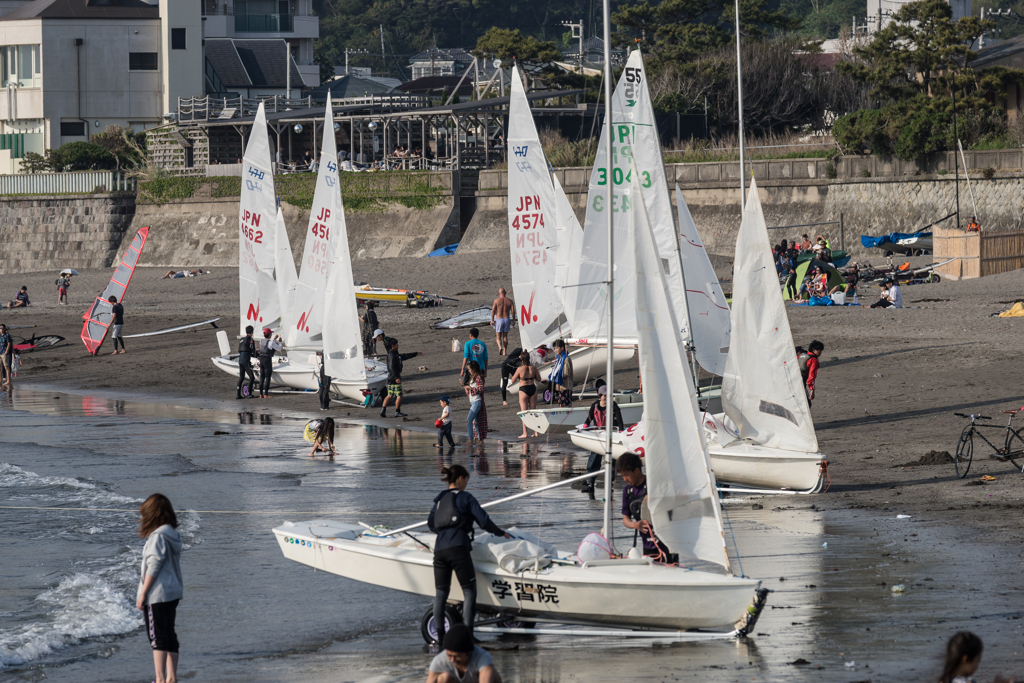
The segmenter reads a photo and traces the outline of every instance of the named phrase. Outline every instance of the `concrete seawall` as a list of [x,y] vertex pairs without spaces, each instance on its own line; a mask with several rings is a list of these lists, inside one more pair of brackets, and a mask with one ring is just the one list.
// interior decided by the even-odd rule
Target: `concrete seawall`
[[[907,177],[867,177],[836,180],[822,178],[757,180],[768,227],[788,226],[837,221],[843,216],[843,235],[835,225],[769,231],[773,241],[796,238],[804,233],[825,235],[837,248],[841,241],[856,258],[882,254],[876,250],[867,251],[860,245],[860,236],[917,231],[955,211],[956,185],[953,176],[939,174]],[[712,180],[678,182],[709,254],[718,262],[732,260],[740,219],[738,177]],[[507,215],[507,171],[482,172],[475,212],[460,246],[460,251],[508,250]],[[980,220],[985,230],[1002,232],[1016,229],[1024,212],[1024,180],[1019,173],[1002,172],[990,179],[972,178],[972,186]],[[555,169],[581,224],[585,215],[589,169]],[[666,167],[674,205],[673,175],[696,177],[695,165],[670,165]],[[974,212],[966,181],[960,177],[960,205],[963,222]]]
[[81,195],[27,196],[0,197],[0,264],[0,274],[5,274],[69,268],[96,268],[111,265],[125,234],[129,231],[135,211],[135,196],[131,194],[87,194]]
[[[238,262],[238,239],[237,226],[239,203],[238,198],[222,198],[171,202],[160,205],[144,204],[137,207],[133,227],[151,227],[150,236],[140,261],[141,265],[173,268],[235,266]],[[352,258],[409,257],[424,256],[432,250],[459,241],[458,216],[450,196],[443,198],[440,205],[431,209],[420,210],[394,205],[382,212],[346,212],[346,224]],[[310,212],[283,202],[282,208],[295,261],[301,261]],[[122,248],[127,248],[132,235],[126,235]]]

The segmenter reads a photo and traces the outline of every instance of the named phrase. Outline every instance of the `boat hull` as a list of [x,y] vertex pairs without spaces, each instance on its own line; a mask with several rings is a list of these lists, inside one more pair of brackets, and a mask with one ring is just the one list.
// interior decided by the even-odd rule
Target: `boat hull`
[[[718,483],[770,490],[815,491],[820,485],[824,470],[825,457],[820,453],[807,453],[761,446],[744,442],[738,442],[722,447],[709,436],[708,447],[712,469]],[[602,455],[605,451],[606,439],[604,430],[572,430],[568,433],[574,445]],[[620,432],[612,432],[612,454],[615,459],[629,451]]]
[[[566,433],[585,421],[589,415],[590,403],[567,408],[538,408],[518,413],[519,417],[528,429],[541,433]],[[619,407],[625,425],[631,425],[640,421],[643,413],[643,396],[639,394],[624,394],[616,397],[615,402]]]
[[[275,356],[271,384],[272,390],[285,388],[312,391],[319,389],[318,374],[314,365],[293,360],[287,356]],[[360,383],[349,383],[333,380],[331,386],[331,393],[357,401],[364,401],[363,390],[376,391],[386,383],[386,369],[377,368],[380,364],[375,362],[374,370],[368,369],[367,381]],[[218,356],[211,359],[215,366],[230,375],[237,377],[238,373],[237,356]],[[259,371],[258,362],[254,361],[254,372],[258,376]]]
[[[538,571],[508,572],[493,563],[476,562],[478,608],[489,611],[507,611],[522,620],[530,617],[654,629],[731,629],[745,618],[760,581],[664,565],[623,561],[599,566],[555,565]],[[434,597],[433,554],[424,549],[394,548],[326,536],[305,531],[311,523],[301,522],[273,529],[285,558],[344,577],[429,598]],[[449,601],[461,602],[464,598],[458,583],[453,581]]]

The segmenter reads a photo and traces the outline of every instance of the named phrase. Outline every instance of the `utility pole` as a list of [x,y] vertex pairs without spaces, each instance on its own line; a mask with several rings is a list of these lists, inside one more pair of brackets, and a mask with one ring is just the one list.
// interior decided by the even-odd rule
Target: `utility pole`
[[287,40],[284,40],[286,51],[286,60],[285,64],[286,78],[286,87],[285,100],[290,99],[291,91],[291,64],[290,47]]
[[739,0],[735,0],[735,19],[736,41],[737,65],[738,123],[740,167],[741,211],[745,208],[745,172],[744,165],[745,157],[744,150],[743,103],[742,77],[740,15]]
[[360,48],[359,49],[347,48],[344,50],[345,58],[345,74],[349,76],[349,59],[350,55],[355,55],[368,54],[368,50]]
[[572,32],[572,38],[579,40],[579,51],[578,56],[580,71],[580,75],[583,75],[583,21],[582,19],[577,22],[563,21],[561,25],[571,28]]

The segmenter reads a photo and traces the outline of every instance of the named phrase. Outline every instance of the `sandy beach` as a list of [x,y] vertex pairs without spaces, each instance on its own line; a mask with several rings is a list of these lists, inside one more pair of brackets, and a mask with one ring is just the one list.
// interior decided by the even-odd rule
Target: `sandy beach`
[[[1004,421],[1002,411],[1024,405],[1016,367],[1021,320],[990,317],[1010,306],[1024,286],[1024,274],[1017,272],[979,280],[904,287],[905,310],[873,310],[863,307],[788,309],[796,343],[823,340],[825,349],[813,411],[820,448],[829,458],[830,489],[821,495],[770,498],[732,504],[734,520],[742,520],[736,505],[758,516],[740,539],[752,562],[779,558],[778,575],[766,584],[777,591],[773,609],[784,609],[801,595],[817,601],[823,579],[831,595],[859,594],[874,585],[903,582],[922,593],[943,564],[952,571],[940,599],[946,601],[963,590],[998,591],[965,608],[962,619],[989,619],[993,622],[947,623],[919,634],[914,651],[939,651],[949,628],[975,628],[994,645],[986,671],[1012,674],[1020,659],[1011,651],[1017,628],[999,605],[1015,592],[1012,583],[978,574],[978,563],[996,562],[1004,571],[1019,568],[1022,532],[1012,513],[1024,507],[1018,472],[1010,464],[988,459],[982,443],[976,443],[975,461],[967,479],[956,478],[953,465],[931,451],[953,451],[964,422],[952,412],[979,412]],[[281,396],[235,401],[235,380],[209,362],[217,352],[214,328],[206,327],[154,337],[128,339],[126,355],[89,357],[79,339],[82,313],[110,276],[99,269],[75,277],[69,306],[57,306],[53,272],[0,277],[0,293],[8,297],[27,284],[34,306],[28,310],[0,311],[0,320],[12,326],[14,339],[55,333],[68,338],[62,346],[25,354],[17,385],[129,401],[213,408],[231,416],[246,410],[251,424],[294,422],[320,414],[314,394]],[[378,310],[383,329],[401,340],[403,352],[423,350],[424,355],[406,363],[406,419],[380,419],[374,411],[339,404],[330,412],[344,423],[392,427],[426,432],[413,438],[422,447],[388,452],[389,466],[422,468],[424,481],[433,481],[434,455],[427,456],[440,394],[455,396],[457,439],[468,402],[459,389],[457,376],[462,354],[451,353],[451,338],[467,339],[468,331],[431,331],[429,323],[492,301],[499,286],[510,284],[507,256],[500,253],[425,259],[357,260],[354,277],[377,286],[422,289],[459,299],[446,307],[419,310],[387,305]],[[125,335],[147,332],[221,316],[220,326],[234,336],[237,322],[237,272],[224,268],[200,277],[164,281],[164,269],[138,269],[126,300]],[[756,529],[824,518],[829,539],[843,558],[843,580],[831,579],[805,562],[823,549],[803,537],[798,555],[759,546]],[[502,407],[496,381],[500,374],[492,332],[481,333],[493,352],[487,400],[493,437],[484,449],[515,476],[519,450],[513,443],[519,433],[518,406]],[[758,642],[784,667],[795,654],[817,662],[826,655],[801,643],[796,620],[791,643],[774,612]],[[584,457],[557,457],[540,464],[535,448],[573,452],[565,436],[541,436],[522,457],[523,472],[542,465],[556,478],[559,467],[583,465]],[[840,621],[854,618],[868,630],[889,605],[885,586],[870,605],[852,597],[831,607]],[[336,645],[287,663],[317,681],[321,674],[307,671],[324,657],[348,657],[344,637]],[[838,667],[819,680],[843,680],[844,650],[829,654]],[[619,387],[637,388],[635,366],[616,373]],[[863,645],[873,658],[894,655],[886,642]],[[17,462],[30,469],[48,461],[19,450]],[[125,482],[118,490],[140,496],[145,485]],[[408,654],[405,671],[419,671],[419,652]],[[416,640],[411,627],[397,635],[402,648]],[[414,622],[418,602],[412,601],[400,618]],[[502,654],[509,667],[522,666],[521,657]],[[200,495],[189,506],[217,507]],[[87,658],[66,673],[90,671]],[[371,659],[354,656],[368,676]],[[920,659],[909,664],[930,672],[932,665]],[[285,509],[294,504],[287,495],[275,504]],[[865,291],[861,302],[870,303],[877,291]],[[803,577],[798,588],[785,580],[795,575]],[[840,628],[837,643],[852,638]],[[67,474],[66,467],[56,460],[55,471]],[[208,457],[226,458],[216,447]],[[519,345],[514,327],[509,344]],[[295,426],[296,449],[303,444]],[[574,494],[571,506],[587,497]],[[863,577],[856,557],[864,557]],[[1001,443],[1001,431],[988,435]],[[120,480],[112,469],[106,479]]]
[[[866,306],[838,308],[788,308],[795,341],[804,345],[816,338],[825,344],[813,413],[821,451],[829,456],[830,490],[812,498],[786,499],[786,504],[838,508],[869,508],[931,517],[994,533],[1005,543],[1024,539],[1024,534],[1006,511],[1024,507],[1017,473],[1010,464],[988,459],[979,446],[968,479],[958,480],[951,461],[917,465],[930,451],[953,451],[964,422],[953,412],[981,412],[1003,421],[1001,411],[1024,406],[1024,393],[1018,376],[1019,340],[1024,320],[992,318],[992,314],[1009,307],[1024,288],[1024,273],[1016,272],[976,280],[904,287],[905,310],[872,310]],[[75,391],[120,392],[166,403],[193,398],[220,399],[234,409],[234,379],[214,367],[209,359],[218,352],[211,327],[127,341],[126,355],[89,357],[78,338],[89,295],[102,289],[110,274],[96,269],[74,278],[70,306],[57,306],[53,272],[0,277],[0,292],[12,296],[21,285],[28,285],[33,302],[32,309],[0,312],[2,322],[36,327],[12,330],[16,340],[35,334],[60,334],[68,339],[61,347],[24,354],[18,384],[53,386]],[[400,338],[403,352],[423,351],[423,356],[406,362],[406,419],[381,420],[374,411],[338,405],[331,412],[343,420],[432,431],[440,394],[452,395],[457,437],[467,403],[457,381],[462,354],[451,353],[451,338],[468,339],[468,331],[435,331],[428,324],[467,309],[491,303],[499,286],[510,284],[508,257],[498,252],[437,258],[362,260],[354,262],[355,279],[379,286],[422,289],[458,299],[444,307],[420,310],[390,305],[377,309],[386,334]],[[237,273],[224,267],[202,277],[163,280],[163,270],[140,268],[132,281],[127,299],[125,334],[147,332],[221,316],[219,325],[234,335],[237,312]],[[493,438],[512,440],[519,434],[518,405],[502,406],[498,389],[499,363],[491,329],[480,334],[491,350],[487,403]],[[318,411],[315,395],[300,395],[246,400],[245,410],[279,409]],[[635,367],[618,371],[616,382],[620,388],[638,388]],[[564,435],[530,438],[530,442],[568,442]],[[518,331],[513,327],[509,344],[519,346]],[[863,304],[873,300],[875,292],[864,291]],[[979,478],[986,473],[997,480],[982,484]]]

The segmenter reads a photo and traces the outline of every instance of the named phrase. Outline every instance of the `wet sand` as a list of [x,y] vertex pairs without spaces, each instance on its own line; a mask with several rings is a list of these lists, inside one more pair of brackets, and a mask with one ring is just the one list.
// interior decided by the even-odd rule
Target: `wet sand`
[[[1005,568],[1014,574],[1021,564],[1019,549],[1024,536],[1015,514],[1024,508],[1021,474],[1010,465],[986,458],[985,445],[976,441],[975,462],[967,479],[957,479],[952,463],[913,465],[932,450],[953,452],[964,421],[952,412],[980,412],[1003,421],[1001,411],[1024,406],[1024,392],[1019,377],[1019,342],[1024,320],[990,318],[1024,294],[1024,274],[1020,271],[978,280],[903,287],[906,310],[872,310],[866,307],[788,309],[796,342],[804,345],[817,338],[826,344],[813,413],[821,451],[830,457],[831,488],[823,495],[773,500],[772,506],[815,507],[821,511],[862,509],[883,518],[908,513],[914,521],[955,531],[954,537],[990,545],[1016,558]],[[0,312],[0,321],[37,327],[13,332],[16,339],[31,334],[61,334],[69,339],[65,346],[24,355],[19,384],[51,386],[115,396],[122,392],[161,402],[218,401],[231,410],[242,406],[234,398],[234,379],[215,368],[208,359],[218,351],[212,328],[128,341],[127,355],[89,357],[78,339],[88,294],[101,290],[110,272],[89,271],[74,279],[70,306],[56,307],[55,273],[0,277],[0,292],[11,297],[20,285],[27,284],[36,306],[25,311]],[[423,289],[460,299],[449,307],[419,310],[383,306],[378,313],[386,333],[401,339],[403,352],[422,350],[425,356],[406,362],[406,421],[378,419],[375,411],[339,406],[332,413],[343,420],[432,431],[440,393],[456,396],[456,435],[467,405],[456,380],[462,355],[450,352],[451,338],[467,339],[467,331],[430,331],[429,323],[492,301],[500,285],[510,286],[507,254],[478,254],[426,259],[392,259],[357,261],[354,276],[377,286]],[[161,281],[163,270],[139,269],[128,293],[125,334],[146,332],[222,315],[222,326],[234,335],[237,312],[237,272],[216,268],[211,276]],[[482,336],[492,350],[488,399],[489,422],[497,437],[512,440],[520,431],[515,406],[502,407],[497,391],[498,361],[492,333],[484,329]],[[244,409],[318,412],[314,395],[244,401]],[[617,372],[617,386],[636,388],[635,369]],[[567,443],[565,438],[551,435],[530,442]],[[518,332],[513,328],[509,345],[518,346]],[[1002,433],[994,430],[990,438],[1002,443]],[[981,475],[995,476],[995,481],[981,482]],[[875,299],[864,292],[863,304]]]

